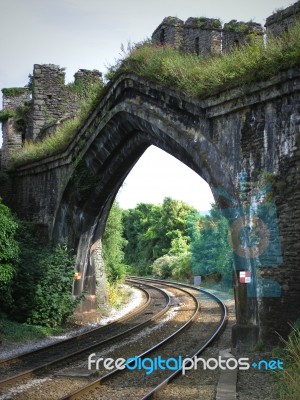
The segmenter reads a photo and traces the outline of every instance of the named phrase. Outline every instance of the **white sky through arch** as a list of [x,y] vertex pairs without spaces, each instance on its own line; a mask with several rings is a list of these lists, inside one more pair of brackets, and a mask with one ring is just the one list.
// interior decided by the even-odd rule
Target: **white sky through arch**
[[163,202],[164,197],[168,196],[174,199],[181,200],[193,206],[200,211],[206,211],[210,209],[210,205],[214,200],[208,184],[202,178],[189,168],[172,156],[154,146],[150,146],[145,152],[131,171],[128,176],[118,194],[117,199],[121,207],[125,209],[130,208],[134,208],[136,204],[141,202],[158,204]]

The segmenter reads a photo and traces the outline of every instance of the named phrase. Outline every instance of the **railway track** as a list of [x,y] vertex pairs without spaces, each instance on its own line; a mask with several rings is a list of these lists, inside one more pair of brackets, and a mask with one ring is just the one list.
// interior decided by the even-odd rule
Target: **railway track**
[[[156,322],[147,327],[142,331],[136,329],[135,334],[125,333],[122,340],[120,336],[116,345],[111,342],[106,343],[106,350],[95,353],[95,356],[122,357],[126,358],[138,356],[141,361],[150,358],[154,359],[160,356],[166,359],[172,357],[187,356],[192,357],[200,354],[220,332],[226,321],[226,308],[219,299],[207,292],[201,291],[202,295],[217,303],[217,320],[211,333],[202,335],[199,320],[201,313],[199,313],[199,290],[190,286],[132,277],[128,282],[132,284],[153,286],[169,294],[168,305],[169,309],[168,313],[156,318]],[[73,399],[145,399],[156,398],[171,381],[182,374],[180,367],[173,371],[155,371],[150,375],[141,370],[114,370],[108,373],[103,367],[97,372],[100,376],[96,378],[91,375],[87,378],[69,378],[67,373],[59,376],[53,375],[49,378],[45,378],[40,389],[31,389],[27,392],[6,398],[15,398],[19,400],[36,399],[58,399],[62,400]],[[45,395],[44,391],[52,392],[54,387],[59,388],[50,396]],[[167,315],[172,312],[176,315],[176,323]],[[77,365],[71,364],[68,371],[76,369]],[[170,292],[173,292],[173,300],[170,299]],[[114,351],[114,346],[120,349]],[[160,323],[160,328],[155,330]]]
[[0,361],[0,389],[6,385],[14,383],[21,379],[31,376],[45,370],[50,367],[91,351],[99,346],[108,344],[127,335],[132,332],[145,326],[164,313],[169,309],[171,300],[168,294],[164,291],[149,284],[133,284],[144,292],[145,300],[142,305],[133,311],[119,319],[111,323],[57,343],[49,345],[39,349],[25,353],[19,356]]
[[[178,367],[173,373],[167,372],[165,373],[159,372],[150,376],[140,370],[115,370],[90,383],[83,387],[59,399],[61,400],[88,399],[90,400],[97,399],[119,399],[123,398],[144,400],[154,398],[173,380],[182,373],[182,368]],[[144,360],[151,355],[153,360],[158,358],[163,354],[165,359],[168,358],[180,357],[180,351],[174,352],[174,339],[180,337],[196,319],[199,308],[199,304],[196,297],[190,291],[196,291],[198,290],[188,285],[183,285],[177,284],[176,286],[190,295],[194,300],[195,305],[195,310],[187,322],[176,331],[162,341],[156,344],[137,356],[139,359]],[[219,298],[212,294],[203,290],[199,290],[206,296],[208,296],[219,304],[222,316],[218,325],[212,334],[202,343],[192,351],[192,353],[186,354],[187,346],[183,347],[185,354],[192,358],[200,355],[218,335],[225,326],[227,315],[226,307]],[[168,283],[161,281],[148,279],[142,280],[139,278],[135,277],[131,279],[138,281],[149,281],[169,287],[175,286],[174,283]],[[131,368],[130,362],[127,366]],[[129,382],[129,387],[125,382]],[[175,348],[177,347],[175,342]]]

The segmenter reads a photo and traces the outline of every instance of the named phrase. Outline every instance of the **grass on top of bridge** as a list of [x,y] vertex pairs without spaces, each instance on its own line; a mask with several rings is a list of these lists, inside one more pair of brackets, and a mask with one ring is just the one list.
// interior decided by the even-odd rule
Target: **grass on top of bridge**
[[[226,54],[202,57],[192,54],[183,53],[166,46],[153,45],[148,40],[144,43],[129,47],[126,57],[117,61],[115,65],[111,66],[106,76],[111,80],[123,73],[131,73],[149,80],[157,82],[169,88],[174,89],[194,98],[201,98],[229,88],[238,87],[270,78],[280,72],[300,64],[300,21],[280,38],[267,37],[267,46],[264,46],[262,36],[254,36],[249,43],[241,46]],[[94,86],[88,98],[84,101],[77,117],[71,121],[66,122],[52,135],[39,142],[31,143],[25,143],[23,150],[13,155],[12,168],[64,151],[76,133],[78,127],[86,118],[100,99],[102,94],[102,89]]]
[[177,90],[189,96],[199,98],[210,95],[222,90],[260,81],[271,77],[282,71],[300,64],[300,21],[280,38],[268,36],[266,47],[261,36],[252,36],[249,43],[239,46],[229,53],[199,57],[195,54],[183,53],[166,46],[160,46],[147,43],[129,49],[129,55],[124,61],[120,60],[117,66],[112,68],[116,73],[129,72],[150,80],[158,82],[165,86]]

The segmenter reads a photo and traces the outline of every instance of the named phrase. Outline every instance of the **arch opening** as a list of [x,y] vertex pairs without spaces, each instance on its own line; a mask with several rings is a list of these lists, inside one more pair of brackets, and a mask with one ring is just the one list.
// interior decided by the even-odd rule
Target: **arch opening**
[[[77,249],[77,270],[81,272],[83,279],[75,284],[74,291],[75,296],[85,291],[86,299],[80,310],[83,314],[95,311],[96,271],[99,265],[103,269],[101,253],[101,239],[109,212],[117,193],[123,182],[133,167],[148,147],[153,145],[168,153],[190,168],[200,176],[209,184],[216,203],[220,209],[231,209],[238,204],[237,193],[232,176],[232,169],[211,140],[211,136],[203,131],[188,129],[167,113],[167,119],[160,114],[161,110],[153,110],[153,106],[146,104],[131,104],[124,110],[117,110],[100,130],[96,129],[97,133],[75,167],[66,186],[56,213],[53,235],[57,240],[67,240],[70,247]],[[252,299],[250,308],[252,312],[245,311],[249,305],[249,301],[236,303],[243,309],[237,311],[238,315],[255,323],[256,319],[256,300]],[[90,184],[82,190],[81,184],[90,180]],[[230,219],[233,215],[226,215]],[[148,113],[151,106],[152,112]],[[206,127],[203,121],[202,126]]]

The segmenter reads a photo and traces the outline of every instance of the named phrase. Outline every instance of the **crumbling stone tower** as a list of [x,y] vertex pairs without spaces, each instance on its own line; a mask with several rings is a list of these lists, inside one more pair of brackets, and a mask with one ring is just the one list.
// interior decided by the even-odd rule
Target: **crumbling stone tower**
[[184,25],[183,21],[176,17],[166,17],[153,33],[152,36],[152,40],[156,43],[162,45],[169,45],[176,49],[181,49],[183,40],[183,25]]
[[222,48],[223,52],[227,52],[231,51],[234,47],[242,45],[246,43],[249,39],[253,35],[261,37],[262,41],[262,36],[264,32],[263,28],[260,24],[252,22],[247,22],[247,23],[240,21],[235,20],[231,20],[229,23],[225,23],[223,28],[222,43]]
[[233,20],[223,26],[219,19],[199,18],[188,18],[184,24],[180,19],[173,17],[166,17],[163,21],[156,29],[152,35],[153,42],[160,45],[168,45],[178,50],[199,55],[218,54],[232,50],[236,46],[246,43],[253,35],[261,37],[262,41],[263,28],[260,24],[252,22],[240,22]]
[[52,64],[35,64],[31,81],[29,87],[3,89],[3,109],[0,113],[0,122],[2,122],[2,129],[3,141],[1,155],[1,169],[5,170],[10,167],[11,155],[22,148],[24,139],[34,141],[42,139],[47,135],[53,134],[56,130],[58,125],[64,120],[73,118],[79,109],[80,101],[85,98],[90,87],[101,80],[102,74],[97,70],[91,70],[81,69],[74,74],[75,82],[65,86],[65,74],[64,69]]
[[78,109],[80,97],[85,95],[84,89],[86,89],[92,84],[98,81],[101,77],[101,73],[98,71],[79,70],[74,76],[75,78],[74,85],[65,85],[65,74],[64,69],[52,64],[45,64],[43,65],[35,64],[33,72],[33,106],[32,129],[30,129],[29,138],[33,140],[41,139],[46,135],[55,131],[57,123],[63,120],[74,117]]
[[282,10],[279,10],[272,15],[267,18],[265,25],[267,32],[267,34],[270,33],[275,36],[280,36],[284,32],[288,30],[296,21],[300,19],[300,0],[292,5]]
[[185,52],[193,52],[198,55],[217,54],[221,53],[221,35],[222,27],[221,23],[219,19],[199,18],[188,18],[184,25],[183,50]]

